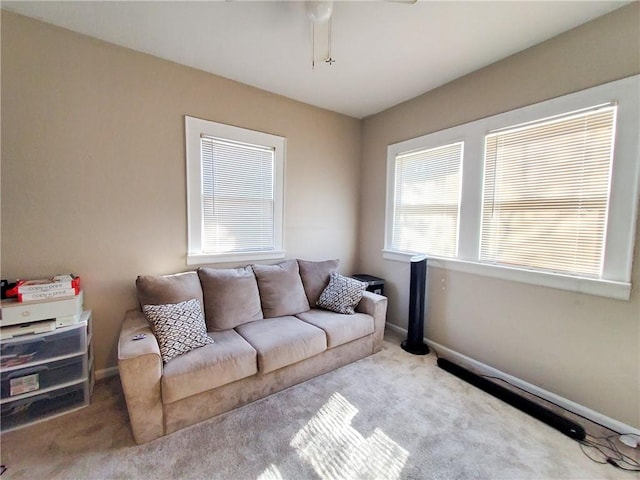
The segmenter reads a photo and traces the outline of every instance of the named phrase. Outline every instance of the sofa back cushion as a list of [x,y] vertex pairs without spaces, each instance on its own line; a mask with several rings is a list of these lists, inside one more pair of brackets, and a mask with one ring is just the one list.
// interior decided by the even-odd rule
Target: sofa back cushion
[[336,271],[339,264],[339,260],[313,261],[307,261],[298,259],[298,262],[300,275],[309,304],[312,308],[315,306],[321,294],[328,284],[330,279],[330,274]]
[[271,318],[296,314],[309,310],[309,303],[300,277],[298,264],[297,260],[291,260],[275,265],[253,265],[258,284],[263,313],[265,318]]
[[156,305],[175,304],[193,299],[197,299],[203,308],[203,295],[198,274],[194,271],[176,274],[163,276],[153,275],[148,275],[138,276],[136,280],[136,284],[139,301],[141,306],[148,305]]
[[257,281],[251,266],[227,269],[218,269],[207,267],[202,267],[197,270],[203,289],[205,318],[208,331],[224,331],[249,322],[262,319],[263,315]]

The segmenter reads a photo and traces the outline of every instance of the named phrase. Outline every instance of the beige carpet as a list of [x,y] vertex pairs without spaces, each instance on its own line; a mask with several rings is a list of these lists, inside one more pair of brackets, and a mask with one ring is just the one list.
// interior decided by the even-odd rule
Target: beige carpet
[[7,469],[1,479],[179,479],[258,479],[262,480],[335,479],[638,479],[638,474],[617,471],[612,466],[593,463],[583,455],[577,443],[542,423],[461,381],[436,367],[434,354],[423,357],[407,354],[398,347],[399,337],[388,333],[382,352],[237,410],[141,446],[133,445],[118,376],[97,383],[92,404],[87,408],[34,426],[3,434],[1,458]]

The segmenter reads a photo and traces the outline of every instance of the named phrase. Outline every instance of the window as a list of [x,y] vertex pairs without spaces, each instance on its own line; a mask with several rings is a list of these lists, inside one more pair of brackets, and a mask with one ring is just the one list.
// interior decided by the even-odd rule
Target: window
[[493,133],[485,137],[483,210],[482,219],[480,261],[598,277],[602,271],[615,120],[616,106],[603,108]]
[[412,251],[447,257],[455,257],[457,249],[458,217],[463,144],[459,142],[439,147],[400,154],[395,157],[395,194],[392,248],[402,251]]
[[187,264],[271,259],[284,258],[282,232],[283,204],[283,182],[285,138],[194,118],[186,116],[185,121],[187,152],[188,228],[189,250],[187,256]]
[[[640,97],[640,76],[635,76],[388,146],[387,183],[387,207],[384,258],[406,262],[415,253],[426,253],[432,266],[545,286],[622,299],[629,299],[640,173]],[[447,194],[437,193],[435,177],[420,180],[423,170],[403,168],[404,159],[434,156],[460,144],[461,179],[457,217],[457,235],[446,233],[442,223],[433,222],[433,211],[451,203]],[[421,162],[437,174],[437,162],[432,158]],[[413,208],[414,219],[403,213],[404,203]],[[446,238],[447,247],[437,243],[436,237]],[[415,185],[425,186],[432,183],[420,192]],[[426,229],[418,234],[416,224]]]

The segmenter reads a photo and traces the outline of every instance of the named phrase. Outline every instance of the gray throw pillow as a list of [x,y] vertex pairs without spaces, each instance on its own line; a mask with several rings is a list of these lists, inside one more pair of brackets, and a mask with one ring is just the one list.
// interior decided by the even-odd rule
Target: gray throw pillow
[[322,292],[328,285],[331,273],[336,271],[339,264],[339,260],[311,261],[302,260],[298,259],[299,268],[300,274],[308,301],[311,306],[316,304]]
[[343,276],[335,272],[330,274],[330,279],[329,283],[320,296],[317,306],[339,313],[346,314],[355,314],[355,308],[360,301],[368,285],[355,279]]
[[178,356],[199,347],[209,344],[213,344],[214,340],[207,335],[202,309],[199,302],[195,299],[175,304],[157,305],[143,305],[143,312],[147,318],[158,341],[162,359],[165,363]]
[[202,286],[204,300],[205,320],[209,331],[221,331],[231,329],[249,322],[262,319],[263,315],[257,281],[251,266],[228,269],[218,269],[207,267],[202,267],[197,270]]
[[291,260],[275,265],[252,265],[258,284],[263,313],[265,318],[271,318],[301,313],[310,309],[309,305],[299,273],[299,268],[296,260]]
[[157,305],[174,304],[192,299],[197,299],[203,306],[203,295],[199,277],[195,271],[163,276],[155,275],[148,275],[138,276],[136,280],[137,291],[140,305]]

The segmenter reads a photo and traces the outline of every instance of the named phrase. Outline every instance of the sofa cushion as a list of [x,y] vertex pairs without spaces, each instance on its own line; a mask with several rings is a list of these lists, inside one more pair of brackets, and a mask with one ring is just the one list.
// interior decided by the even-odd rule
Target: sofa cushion
[[257,373],[256,350],[249,344],[234,330],[228,330],[223,332],[212,332],[208,334],[215,340],[215,345],[208,345],[175,358],[164,366],[162,381],[162,403],[170,403],[232,382],[253,375]]
[[331,273],[329,283],[322,293],[316,305],[323,308],[339,313],[348,314],[355,314],[355,308],[360,301],[364,292],[367,287],[367,283],[343,276],[335,272]]
[[327,346],[329,349],[349,342],[368,335],[374,333],[374,324],[373,317],[367,314],[361,313],[356,313],[352,315],[346,315],[319,309],[313,309],[296,315],[296,317],[323,330],[327,337]]
[[258,284],[264,318],[271,318],[296,314],[310,309],[309,305],[299,273],[298,261],[292,260],[275,265],[252,265]]
[[196,298],[203,306],[203,296],[200,281],[196,272],[192,271],[178,274],[162,276],[154,275],[148,275],[138,276],[136,280],[136,286],[140,305],[155,305],[174,304]]
[[207,336],[206,328],[201,306],[197,299],[193,299],[175,304],[157,305],[143,305],[143,312],[147,318],[158,341],[160,351],[163,361],[167,362],[173,358],[208,344],[213,344],[214,340]]
[[339,264],[339,260],[313,261],[302,260],[298,259],[299,271],[306,295],[310,306],[315,306],[321,294],[328,284],[330,279],[330,274],[336,271]]
[[236,328],[239,334],[257,350],[259,372],[264,374],[295,363],[320,353],[327,349],[326,337],[324,331],[292,316],[283,316],[283,317],[264,319],[242,325]]
[[244,323],[262,319],[263,315],[257,281],[252,269],[250,266],[228,269],[218,269],[206,267],[197,269],[202,286],[204,302],[205,320],[209,331],[222,331],[233,328]]

